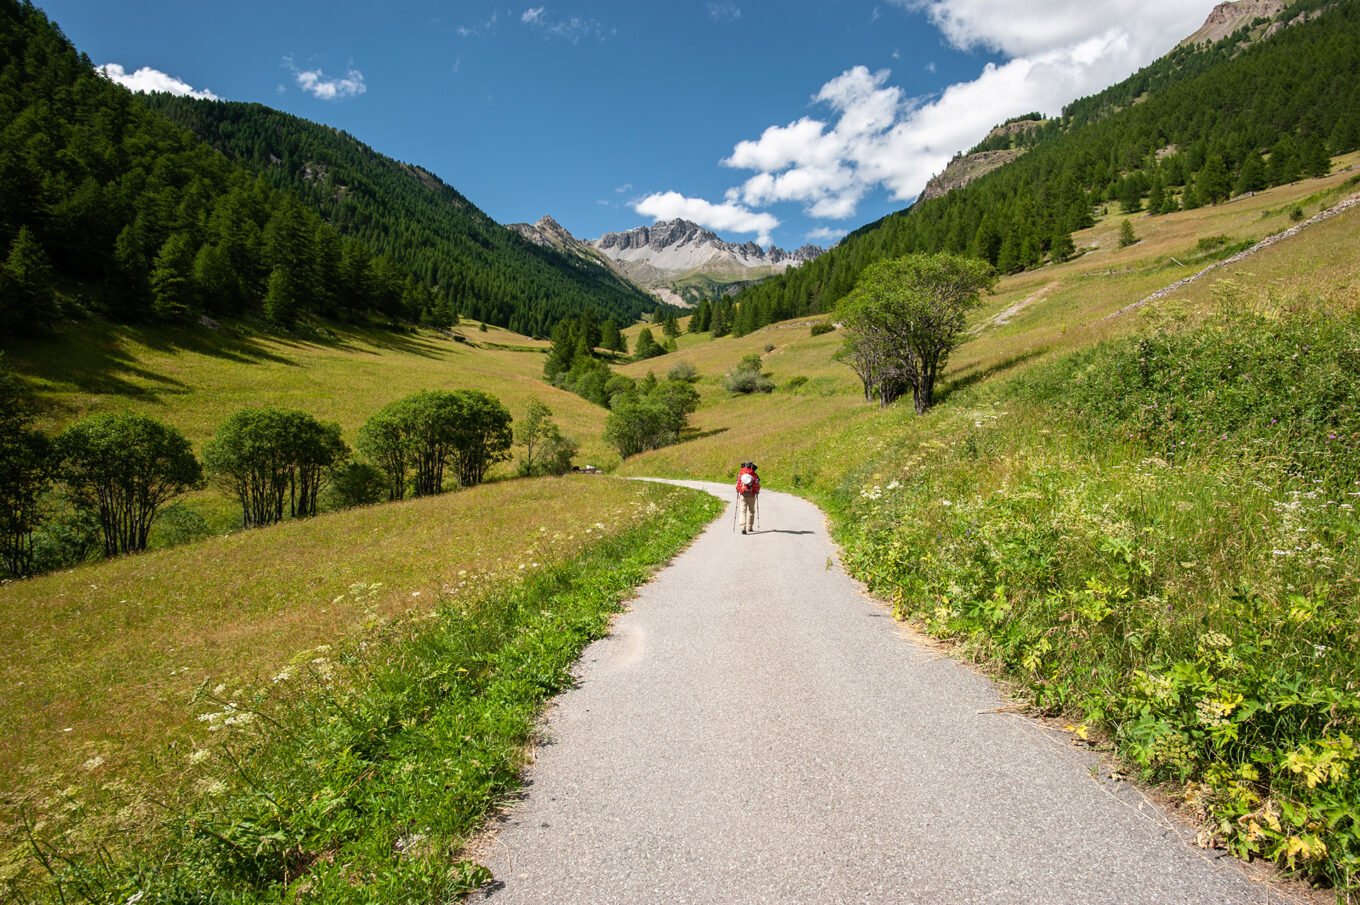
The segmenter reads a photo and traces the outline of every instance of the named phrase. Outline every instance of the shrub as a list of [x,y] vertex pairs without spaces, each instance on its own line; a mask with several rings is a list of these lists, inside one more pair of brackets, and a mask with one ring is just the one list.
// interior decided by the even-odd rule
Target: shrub
[[796,393],[807,384],[809,379],[804,375],[796,375],[788,380],[780,389],[785,392],[792,393]]
[[145,550],[151,528],[163,506],[184,493],[202,486],[203,472],[186,438],[176,430],[146,416],[125,413],[92,415],[70,426],[57,438],[56,445],[60,463],[60,477],[68,488],[76,508],[97,515],[106,557]]
[[666,380],[693,383],[697,381],[699,376],[696,366],[692,363],[687,361],[682,361],[673,366],[667,373]]
[[835,331],[835,324],[825,321],[815,323],[810,327],[810,335],[814,337]]
[[347,462],[334,469],[328,486],[325,492],[325,500],[329,508],[341,509],[367,505],[379,502],[383,497],[387,487],[387,481],[382,471],[368,462]]
[[737,394],[748,394],[756,392],[769,393],[775,389],[775,382],[761,370],[763,366],[759,355],[748,355],[742,359],[741,363],[724,378],[724,386],[729,392]]
[[776,347],[774,343],[767,343],[764,347],[764,352],[767,354],[774,351]]

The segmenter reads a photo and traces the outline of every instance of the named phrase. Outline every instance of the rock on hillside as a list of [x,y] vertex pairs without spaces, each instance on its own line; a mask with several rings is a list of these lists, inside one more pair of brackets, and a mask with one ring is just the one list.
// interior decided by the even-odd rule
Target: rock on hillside
[[1022,149],[1006,149],[1008,150],[985,151],[955,157],[942,172],[932,177],[919,197],[918,202],[928,201],[945,195],[1012,161],[1021,155]]
[[[972,152],[956,156],[942,172],[932,177],[918,199],[918,203],[940,197],[966,185],[1019,157],[1023,152],[1024,148],[1004,148]],[[999,139],[1009,139],[1040,126],[1045,122],[1040,119],[1023,119],[995,126],[978,147],[994,147]]]
[[1206,43],[1211,44],[1223,39],[1258,18],[1273,18],[1285,9],[1287,5],[1286,0],[1236,0],[1236,2],[1223,2],[1213,9],[1202,27],[1183,41],[1182,46]]

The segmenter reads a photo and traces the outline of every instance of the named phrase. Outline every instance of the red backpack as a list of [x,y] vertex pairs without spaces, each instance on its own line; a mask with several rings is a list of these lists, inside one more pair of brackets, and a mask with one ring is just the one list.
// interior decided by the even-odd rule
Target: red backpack
[[737,494],[748,493],[758,494],[760,490],[760,482],[758,476],[753,468],[747,466],[741,468],[738,477],[736,488]]

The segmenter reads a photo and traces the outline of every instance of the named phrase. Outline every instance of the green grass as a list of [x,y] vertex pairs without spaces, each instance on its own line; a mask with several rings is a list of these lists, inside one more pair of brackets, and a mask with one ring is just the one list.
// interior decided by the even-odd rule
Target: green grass
[[59,884],[67,897],[119,902],[141,890],[147,901],[271,901],[305,892],[320,901],[441,901],[460,880],[453,858],[487,812],[515,785],[541,702],[569,682],[571,665],[585,644],[606,632],[611,615],[652,570],[678,552],[721,508],[710,496],[658,485],[623,484],[600,479],[575,487],[573,497],[588,496],[591,482],[622,498],[616,520],[600,540],[572,547],[569,556],[546,555],[518,581],[500,576],[431,593],[415,610],[381,621],[383,594],[361,585],[343,603],[370,614],[365,631],[309,649],[270,669],[273,679],[201,685],[196,733],[161,753],[161,788],[132,784],[107,762],[90,768],[94,781],[52,793],[33,837],[56,872],[57,884],[31,852],[11,851],[0,886],[10,897],[55,897]]
[[[40,407],[38,427],[52,433],[85,414],[125,409],[159,418],[184,432],[198,453],[226,417],[244,407],[273,406],[296,408],[341,425],[344,439],[353,447],[360,425],[385,404],[423,389],[483,389],[497,396],[517,418],[536,400],[548,404],[564,433],[581,443],[580,461],[610,466],[618,457],[602,440],[605,411],[574,395],[542,382],[543,356],[505,347],[546,348],[546,344],[494,327],[483,333],[465,325],[457,330],[470,342],[456,342],[430,330],[411,333],[319,325],[293,336],[275,336],[231,326],[215,332],[201,328],[130,327],[86,324],[65,327],[54,336],[3,344],[5,363],[28,381]],[[239,526],[239,510],[222,492],[210,489],[189,496],[186,506],[203,517],[214,534]],[[492,477],[509,475],[512,463],[494,469]],[[153,531],[153,547],[165,544],[167,536]]]

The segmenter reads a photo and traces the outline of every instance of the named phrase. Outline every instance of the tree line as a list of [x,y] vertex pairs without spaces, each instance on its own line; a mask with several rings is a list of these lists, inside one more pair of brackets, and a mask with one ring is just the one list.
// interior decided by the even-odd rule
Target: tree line
[[1154,215],[1223,202],[1234,195],[1329,172],[1330,157],[1360,148],[1360,0],[1301,0],[1280,16],[1290,24],[1267,40],[1251,43],[1252,28],[1214,45],[1181,47],[1118,85],[1065,107],[1061,117],[1003,141],[1029,149],[1017,160],[964,187],[858,229],[820,258],[744,290],[736,298],[740,329],[830,310],[854,287],[861,273],[874,262],[914,253],[951,253],[979,258],[1006,274],[1066,259],[1077,252],[1071,233],[1090,226],[1099,206],[1118,203],[1123,211],[1147,210]]
[[240,410],[226,419],[196,458],[188,440],[176,429],[147,416],[124,412],[92,415],[75,422],[52,439],[33,428],[33,408],[18,377],[0,367],[0,565],[6,575],[18,577],[84,559],[96,551],[108,557],[146,550],[154,523],[176,499],[211,482],[239,504],[242,527],[251,528],[318,514],[322,491],[329,488],[333,508],[430,495],[483,483],[490,468],[509,459],[516,438],[527,450],[520,474],[558,474],[570,469],[575,443],[561,434],[543,405],[532,406],[522,435],[514,437],[510,412],[493,396],[480,391],[421,391],[382,407],[358,430],[356,458],[336,425],[299,410],[259,407]]

